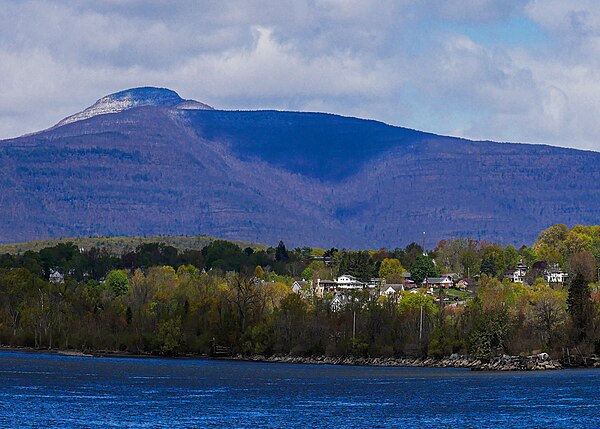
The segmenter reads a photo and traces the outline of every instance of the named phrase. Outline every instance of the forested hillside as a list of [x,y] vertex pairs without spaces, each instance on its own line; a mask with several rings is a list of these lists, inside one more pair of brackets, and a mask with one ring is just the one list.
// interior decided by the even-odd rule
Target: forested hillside
[[[538,145],[509,144],[449,138],[372,121],[318,113],[263,111],[218,111],[162,90],[134,89],[101,99],[95,106],[46,131],[0,142],[0,243],[64,237],[138,235],[208,235],[275,245],[280,239],[297,247],[307,244],[353,248],[399,247],[425,238],[428,246],[447,236],[485,238],[507,244],[532,244],[539,229],[561,222],[568,225],[596,223],[600,202],[600,157],[598,153]],[[123,96],[130,103],[123,107]]]
[[[274,248],[242,248],[231,242],[216,240],[201,249],[180,251],[163,243],[145,243],[118,256],[102,248],[83,249],[68,243],[14,255],[0,255],[0,345],[84,350],[102,350],[173,355],[184,353],[209,354],[213,339],[233,353],[350,356],[446,356],[456,352],[486,359],[501,354],[530,354],[544,351],[561,358],[568,348],[587,355],[600,352],[600,289],[596,269],[600,255],[600,227],[555,225],[541,233],[533,246],[517,248],[471,239],[446,239],[427,251],[414,242],[402,249],[361,251],[309,248],[288,249],[282,241]],[[339,294],[316,292],[317,279],[332,279],[341,275],[352,275],[363,281],[377,277],[390,284],[403,281],[407,269],[415,282],[414,289],[387,294],[378,289],[362,288],[346,292],[343,305],[333,305]],[[449,272],[467,282],[466,290],[446,289],[429,290],[423,279]],[[552,284],[543,279],[547,266],[570,273],[570,281]],[[523,282],[515,282],[504,274],[520,264],[529,267]],[[296,279],[301,289],[291,289]]]

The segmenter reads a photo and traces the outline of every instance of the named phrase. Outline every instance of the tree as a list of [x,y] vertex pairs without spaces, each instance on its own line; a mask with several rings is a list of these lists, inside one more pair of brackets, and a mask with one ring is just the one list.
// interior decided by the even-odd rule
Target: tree
[[595,259],[592,254],[588,251],[583,251],[573,254],[569,259],[569,273],[572,279],[578,274],[581,274],[585,281],[589,283],[589,282],[593,281],[596,275],[596,263]]
[[514,247],[514,246],[509,245],[504,249],[503,254],[504,252],[503,258],[505,263],[505,267],[508,269],[516,267],[518,262],[519,262],[520,256],[518,252]]
[[205,260],[207,268],[217,268],[226,271],[239,271],[243,263],[247,256],[240,247],[233,243],[223,240],[215,240],[209,245],[202,249],[202,254]]
[[577,339],[582,340],[585,336],[591,317],[591,292],[587,282],[582,273],[577,273],[574,278],[573,278],[569,287],[567,300],[568,308],[576,333]]
[[434,276],[438,274],[435,266],[432,259],[428,256],[423,255],[419,255],[416,259],[411,270],[411,276],[416,284],[421,284],[426,277]]
[[417,243],[413,242],[406,246],[405,250],[398,257],[401,262],[403,266],[411,268],[412,273],[412,267],[416,260],[418,256],[424,255],[424,249]]
[[339,259],[338,271],[338,275],[350,274],[362,282],[366,282],[375,276],[375,267],[368,252],[364,251],[356,252],[352,251],[350,252],[341,252],[336,255]]
[[116,297],[124,295],[128,292],[129,288],[129,281],[127,273],[123,270],[112,270],[106,278],[106,283],[107,285],[113,293],[114,296]]
[[480,272],[485,274],[489,276],[495,277],[497,274],[495,262],[493,255],[491,253],[487,253],[482,259],[480,271]]
[[259,281],[253,278],[239,275],[240,274],[232,274],[227,276],[228,292],[226,299],[234,305],[238,312],[240,330],[241,334],[245,334],[248,322],[252,315],[261,316],[266,303],[264,290]]
[[255,277],[262,280],[265,278],[265,272],[263,268],[259,265],[258,264],[255,268],[254,273],[254,277]]
[[488,358],[500,354],[504,351],[505,344],[509,328],[509,318],[506,309],[501,308],[495,310],[479,313],[475,320],[475,325],[468,338],[468,347],[471,354],[481,358]]
[[470,238],[457,238],[459,239],[444,240],[440,241],[435,251],[436,255],[436,262],[448,272],[462,273],[464,276],[474,274],[479,267],[479,258],[477,253],[479,246],[479,242]]
[[540,244],[544,243],[553,248],[558,249],[566,238],[568,231],[567,225],[561,224],[557,224],[548,228],[540,233],[536,242],[535,247],[537,248]]
[[275,257],[276,261],[280,262],[284,262],[288,260],[289,258],[288,252],[285,245],[283,241],[280,241],[275,251]]
[[318,277],[319,278],[324,278],[327,276],[328,272],[324,263],[320,261],[312,261],[303,271],[301,275],[303,279],[308,280],[313,280]]
[[384,278],[387,282],[392,283],[402,283],[404,279],[403,272],[404,274],[405,270],[398,259],[394,258],[385,258],[381,263],[379,271],[379,277]]
[[554,342],[553,340],[557,335],[558,328],[562,326],[566,320],[566,304],[564,295],[564,291],[554,290],[544,284],[536,294],[528,314],[529,322],[539,334],[541,340],[549,351],[551,350]]

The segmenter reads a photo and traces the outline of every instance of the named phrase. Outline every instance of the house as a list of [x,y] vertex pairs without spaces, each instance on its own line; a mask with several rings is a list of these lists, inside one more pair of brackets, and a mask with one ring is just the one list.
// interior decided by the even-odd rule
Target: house
[[379,290],[381,295],[389,296],[399,292],[404,291],[404,285],[400,284],[382,284]]
[[377,288],[381,286],[382,285],[386,284],[386,282],[385,278],[372,278],[367,282],[366,286],[370,288]]
[[569,275],[561,269],[559,265],[556,264],[551,267],[547,268],[544,272],[544,280],[549,284],[563,284],[569,281]]
[[350,298],[342,293],[336,293],[330,304],[331,306],[332,311],[339,311],[343,309],[350,301]]
[[364,283],[360,281],[355,277],[351,275],[341,275],[335,280],[329,280],[317,279],[316,289],[320,289],[324,292],[336,292],[340,290],[355,290],[362,289],[366,287],[376,287],[380,284],[375,280],[379,279],[372,279],[369,283]]
[[450,276],[444,276],[440,277],[426,277],[423,282],[423,286],[431,288],[438,288],[442,287],[447,289],[453,287],[454,287],[454,282]]
[[343,275],[338,277],[337,281],[336,281],[338,289],[361,289],[365,287],[365,283],[359,281],[356,277],[349,275]]
[[324,293],[329,292],[335,292],[336,290],[337,284],[336,280],[331,280],[319,279],[319,277],[316,281],[315,292],[318,296],[323,296]]
[[298,294],[309,285],[309,282],[303,280],[301,281],[294,281],[292,284],[291,288],[293,293],[297,293]]
[[468,289],[472,286],[473,282],[471,278],[465,278],[460,280],[459,280],[456,285],[457,288],[463,290]]
[[524,264],[522,258],[517,265],[517,268],[514,270],[510,270],[504,273],[503,278],[508,278],[511,282],[516,283],[525,283],[525,278],[527,274],[528,269],[527,265]]
[[64,282],[64,276],[59,272],[53,269],[50,269],[49,281],[52,283],[59,284],[63,284]]
[[403,281],[402,281],[406,289],[407,288],[412,288],[416,287],[416,285],[414,281],[412,280],[410,272],[404,272],[402,276],[403,276]]

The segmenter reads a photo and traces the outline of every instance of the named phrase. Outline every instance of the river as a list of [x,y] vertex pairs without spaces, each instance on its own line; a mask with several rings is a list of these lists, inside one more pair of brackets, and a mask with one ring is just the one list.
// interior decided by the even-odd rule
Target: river
[[600,427],[600,370],[569,370],[541,372],[475,372],[459,369],[368,367],[239,362],[211,360],[122,358],[93,358],[7,351],[0,351],[0,427],[29,428],[315,428],[548,428]]

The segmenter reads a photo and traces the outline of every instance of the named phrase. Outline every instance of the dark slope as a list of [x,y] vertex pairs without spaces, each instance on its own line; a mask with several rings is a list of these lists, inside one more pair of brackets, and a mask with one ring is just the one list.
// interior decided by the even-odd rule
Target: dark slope
[[201,137],[209,140],[228,143],[234,154],[243,159],[259,158],[280,168],[317,179],[335,182],[351,176],[367,162],[400,145],[419,142],[434,135],[404,128],[392,127],[380,122],[327,114],[298,112],[258,111],[213,111],[189,112],[190,124]]
[[270,243],[283,239],[290,245],[365,247],[396,246],[420,239],[426,230],[428,246],[455,234],[519,244],[531,243],[540,230],[554,223],[597,223],[600,206],[600,154],[539,145],[504,144],[448,138],[364,120],[325,114],[263,111],[255,112],[233,112],[180,108],[173,99],[165,105],[156,102],[63,125],[38,134],[0,142],[0,242],[11,242],[53,237],[100,235],[199,234]]

